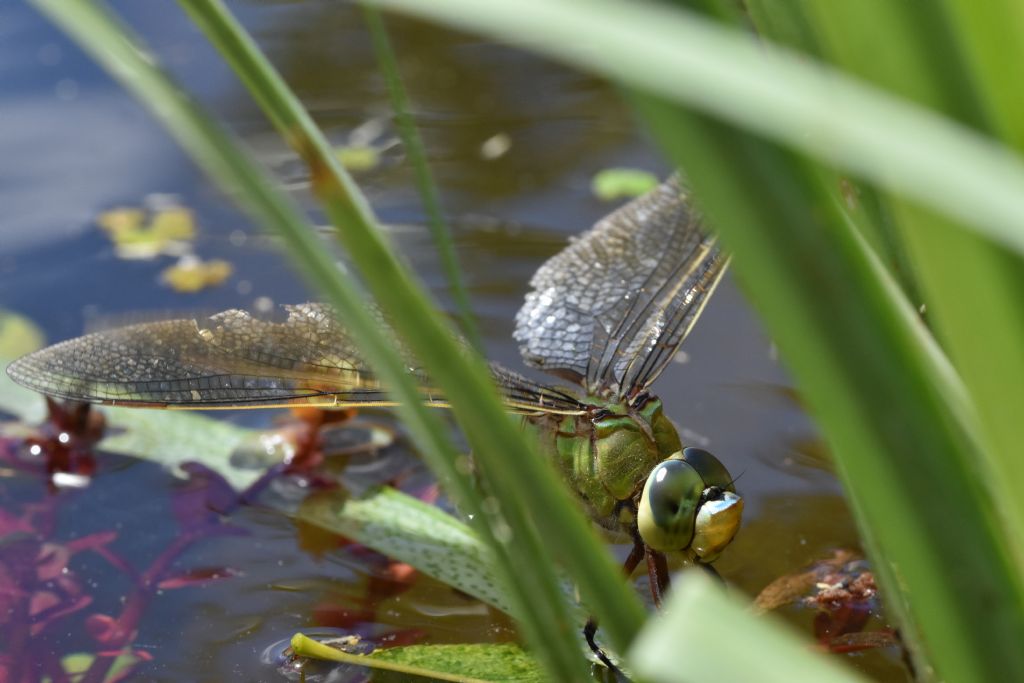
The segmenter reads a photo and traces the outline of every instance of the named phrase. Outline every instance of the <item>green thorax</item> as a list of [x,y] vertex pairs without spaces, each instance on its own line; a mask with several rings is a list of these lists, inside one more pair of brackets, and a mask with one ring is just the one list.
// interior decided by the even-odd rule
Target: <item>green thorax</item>
[[562,474],[588,505],[595,520],[610,528],[616,528],[620,501],[633,501],[640,493],[646,479],[655,465],[682,448],[677,431],[663,412],[661,400],[650,397],[632,401],[611,404],[595,399],[586,401],[591,407],[587,414],[571,416],[537,415],[526,419],[538,429],[541,450],[557,463]]

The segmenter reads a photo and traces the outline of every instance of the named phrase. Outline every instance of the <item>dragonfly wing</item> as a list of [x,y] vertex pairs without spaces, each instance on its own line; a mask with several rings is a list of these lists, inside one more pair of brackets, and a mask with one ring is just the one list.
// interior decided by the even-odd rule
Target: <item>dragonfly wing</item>
[[148,323],[86,335],[35,352],[9,365],[8,374],[17,382],[51,396],[91,402],[143,406],[224,408],[298,404],[332,406],[388,403],[387,397],[357,352],[352,341],[329,307],[321,304],[286,305],[287,319],[282,322],[263,321],[241,310],[230,310],[209,317]]
[[504,403],[511,411],[522,414],[549,413],[573,415],[586,413],[587,407],[571,394],[554,387],[534,381],[497,363],[490,363],[491,375],[503,396]]
[[638,392],[653,382],[683,341],[724,272],[728,260],[719,253],[714,239],[703,233],[701,217],[688,205],[686,191],[675,175],[650,192],[613,212],[545,263],[531,279],[532,289],[518,314],[514,334],[526,363],[578,382],[591,394],[622,397]]

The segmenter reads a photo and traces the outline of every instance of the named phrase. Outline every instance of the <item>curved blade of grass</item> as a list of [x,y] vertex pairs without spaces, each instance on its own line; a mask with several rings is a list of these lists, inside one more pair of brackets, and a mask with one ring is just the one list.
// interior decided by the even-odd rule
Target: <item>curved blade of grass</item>
[[[39,0],[35,3],[56,21],[149,106],[212,176],[237,191],[264,224],[275,229],[287,240],[305,276],[327,296],[328,301],[338,308],[371,364],[396,396],[405,400],[400,410],[428,459],[467,512],[474,515],[482,535],[490,540],[503,558],[510,553],[498,545],[492,528],[496,515],[485,515],[467,472],[454,466],[459,457],[440,419],[418,403],[417,390],[393,346],[369,316],[362,303],[362,295],[352,283],[340,277],[330,255],[316,239],[305,220],[224,132],[205,116],[154,66],[155,60],[144,54],[116,21],[92,3]],[[524,619],[526,633],[554,677],[573,680],[585,677],[588,668],[570,636],[577,627],[569,618],[555,582],[540,579],[513,592],[516,613]],[[523,559],[545,558],[535,543],[525,544],[533,538],[526,532],[513,547]],[[507,572],[503,579],[510,583],[512,561],[498,567]],[[464,389],[486,394],[487,385]],[[451,348],[451,339],[443,332],[437,332]],[[404,299],[389,310],[402,310]],[[501,422],[512,424],[502,412]],[[551,565],[541,560],[542,568]]]
[[[646,680],[658,683],[720,683],[724,681],[757,681],[761,683],[791,683],[795,681],[827,681],[831,683],[863,683],[864,679],[832,658],[810,651],[805,641],[771,616],[755,618],[744,604],[724,593],[720,586],[699,571],[687,571],[678,576],[663,612],[648,622],[627,655],[637,674]],[[698,620],[693,618],[693,614],[714,614],[716,619]]]
[[[1019,578],[992,505],[970,407],[930,340],[893,283],[820,186],[818,173],[804,160],[726,126],[649,99],[638,98],[644,112],[675,159],[686,159],[689,179],[727,247],[734,251],[736,272],[776,340],[832,450],[886,595],[900,621],[902,634],[921,664],[932,665],[944,680],[977,681],[1024,677],[1024,651],[1012,644],[1024,638],[1024,604]],[[951,514],[950,501],[957,501],[956,514]]]
[[990,140],[935,114],[867,86],[837,71],[689,13],[655,4],[602,0],[521,0],[480,4],[474,0],[371,0],[380,5],[510,41],[699,110],[808,153],[966,222],[971,228],[1024,254],[1024,231],[1019,220],[1024,213],[1024,162]]
[[[510,587],[527,637],[555,678],[576,679],[587,677],[587,666],[572,643],[578,625],[568,615],[549,560],[538,539],[539,526],[562,560],[574,568],[585,597],[605,623],[604,631],[617,647],[625,647],[643,619],[643,611],[578,510],[571,503],[547,463],[529,456],[532,447],[493,395],[487,370],[478,359],[467,361],[427,301],[385,246],[364,199],[355,192],[320,134],[253,45],[218,5],[192,3],[195,10],[208,9],[218,31],[230,46],[230,54],[246,62],[242,73],[261,82],[260,96],[270,92],[271,111],[286,130],[286,137],[313,166],[314,189],[321,197],[358,263],[365,268],[373,290],[450,399],[477,453],[480,470],[494,482],[495,503],[481,508],[462,460],[455,456],[446,434],[434,417],[412,402],[414,387],[379,330],[367,321],[356,289],[338,277],[328,254],[303,225],[303,221],[232,141],[213,125],[168,81],[107,16],[91,3],[67,3],[39,0],[36,4],[59,21],[131,89],[145,95],[147,103],[217,179],[226,173],[229,187],[245,187],[248,207],[261,209],[261,219],[278,229],[291,243],[303,265],[303,273],[326,292],[363,346],[368,359],[397,397],[409,399],[400,410],[421,442],[426,456],[475,522],[482,536],[494,544],[504,580]],[[543,525],[533,525],[531,510],[544,511]]]
[[[895,226],[912,253],[914,264],[927,293],[928,312],[969,388],[988,444],[981,454],[992,468],[991,484],[995,504],[1001,508],[1003,521],[1012,532],[1006,539],[1015,545],[1019,564],[1024,572],[1024,499],[1015,493],[1024,488],[1024,462],[1019,456],[1024,430],[1018,408],[1024,401],[1024,355],[1019,351],[1024,334],[1024,260],[958,224],[897,197],[892,203],[898,220]],[[983,102],[1002,96],[967,86],[966,66],[952,62],[957,52],[949,50],[952,31],[961,34],[970,29],[960,24],[947,27],[941,6],[930,4],[912,5],[875,0],[840,4],[816,0],[805,5],[812,10],[814,23],[827,38],[828,53],[840,64],[885,87],[982,126],[992,125],[982,113]],[[1008,26],[1014,25],[1008,13]]]
[[802,51],[809,55],[817,57],[819,53],[819,38],[810,24],[802,5],[786,0],[743,0],[750,20],[760,34],[782,45]]
[[[487,366],[474,354],[465,354],[421,290],[387,247],[367,203],[332,153],[329,144],[298,101],[243,29],[218,0],[180,0],[233,67],[272,121],[310,167],[314,191],[377,300],[391,316],[391,322],[440,387],[467,436],[490,499],[476,523],[487,531],[481,535],[493,542],[505,582],[516,599],[516,610],[532,646],[549,662],[565,658],[575,625],[560,596],[557,575],[549,558],[554,556],[569,568],[587,604],[601,621],[606,635],[618,650],[626,646],[644,618],[643,610],[576,505],[568,497],[551,464],[540,459],[515,418],[509,417],[495,395]],[[440,473],[459,468],[459,462],[431,462]]]
[[987,0],[981,3],[970,0],[945,0],[943,4],[950,16],[950,23],[956,28],[954,35],[964,55],[972,78],[978,85],[981,103],[998,134],[1019,152],[1024,151],[1024,92],[1010,76],[1020,64],[1024,64],[1024,6],[1016,0]]
[[442,263],[442,267],[458,312],[461,331],[479,352],[483,348],[453,243],[450,228],[444,218],[439,193],[428,163],[424,145],[412,115],[408,95],[404,86],[385,23],[379,12],[375,7],[362,3],[363,12],[373,45],[376,58],[387,85],[398,130],[415,175],[417,186],[427,217],[429,226]]
[[[364,342],[365,352],[376,369],[387,378],[393,392],[399,397],[414,397],[418,392],[389,340],[362,306],[363,296],[353,284],[340,277],[331,257],[312,236],[304,215],[283,196],[259,168],[225,132],[182,93],[156,65],[158,61],[143,49],[134,37],[99,5],[89,2],[63,2],[59,0],[32,0],[34,4],[77,41],[149,109],[167,128],[205,171],[265,225],[291,238],[303,266],[302,274],[325,291],[331,301],[345,316],[346,325],[356,337]],[[436,416],[410,402],[406,410],[410,426],[425,447],[454,453],[454,447],[446,430]],[[468,479],[463,477],[465,487],[469,487]]]
[[[578,629],[559,594],[557,577],[540,542],[538,531],[547,536],[549,546],[574,572],[595,613],[606,618],[608,637],[620,648],[628,642],[643,617],[638,601],[625,588],[620,577],[582,516],[567,498],[549,465],[533,455],[533,447],[496,399],[486,367],[477,357],[464,355],[421,291],[385,246],[368,206],[336,160],[320,131],[246,34],[219,2],[183,2],[210,36],[284,135],[311,167],[314,191],[338,230],[339,238],[353,256],[382,307],[392,315],[392,322],[444,392],[469,439],[495,504],[468,507],[496,549],[503,580],[516,600],[516,610],[529,641],[549,666],[561,666],[558,676],[579,677],[580,669],[570,674],[565,665],[572,662],[572,635]],[[441,473],[460,468],[457,461],[431,463]],[[543,521],[531,517],[543,511]]]

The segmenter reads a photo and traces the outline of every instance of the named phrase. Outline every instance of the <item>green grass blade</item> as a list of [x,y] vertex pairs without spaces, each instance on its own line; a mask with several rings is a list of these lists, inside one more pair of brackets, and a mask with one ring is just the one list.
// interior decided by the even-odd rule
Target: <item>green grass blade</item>
[[[625,648],[644,617],[637,598],[625,587],[611,559],[555,476],[552,466],[534,455],[534,447],[495,396],[487,368],[480,359],[458,345],[421,290],[389,250],[366,203],[335,158],[321,132],[249,38],[219,2],[194,0],[182,2],[233,66],[268,115],[312,169],[313,188],[378,302],[391,316],[392,324],[446,395],[473,448],[476,462],[497,504],[472,503],[477,527],[496,549],[504,581],[517,601],[516,609],[530,643],[551,668],[559,667],[559,676],[576,677],[581,674],[573,644],[577,624],[561,597],[557,576],[549,557],[554,554],[569,567],[587,603],[603,621],[607,637],[618,648]],[[443,477],[454,478],[460,468],[461,459],[430,462]]]
[[657,5],[607,0],[523,0],[488,3],[485,9],[473,0],[373,0],[380,5],[514,42],[699,110],[808,153],[966,222],[971,228],[1024,253],[1024,232],[1019,223],[1024,211],[1024,163],[992,141],[935,114],[867,86],[839,72],[691,14]]
[[408,95],[402,81],[394,51],[383,19],[375,7],[362,3],[364,17],[369,30],[377,60],[386,82],[398,130],[415,175],[417,185],[435,244],[441,258],[442,267],[458,312],[461,330],[477,351],[483,348],[454,246],[449,225],[444,219],[439,192],[431,172],[423,142],[413,118]]
[[[1024,443],[1024,426],[1015,407],[1024,403],[1024,356],[1019,350],[1024,334],[1024,311],[1019,304],[1024,293],[1024,260],[946,218],[897,198],[892,202],[902,243],[908,246],[928,302],[928,315],[956,363],[975,402],[988,447],[980,455],[992,469],[991,492],[1008,530],[1007,540],[1015,546],[1019,565],[1024,571],[1024,499],[1015,493],[1024,487],[1024,463],[1019,456],[1020,443]],[[875,0],[839,4],[818,0],[813,1],[813,21],[827,37],[828,53],[840,64],[881,85],[982,127],[989,125],[979,102],[992,100],[993,94],[967,86],[966,66],[954,61],[957,52],[949,50],[952,31],[962,35],[967,29],[961,23],[950,28],[939,4],[912,5]]]
[[[897,278],[908,298],[917,308],[923,304],[923,298],[913,268],[899,232],[893,224],[892,211],[887,197],[876,188],[848,175],[844,175],[823,167],[822,172],[834,174],[831,180],[844,207],[859,230]],[[820,57],[830,34],[816,26],[813,20],[812,0],[802,0],[798,4],[787,0],[745,0],[750,16],[760,34],[768,39],[815,57]],[[857,12],[861,3],[842,4],[839,9]],[[884,49],[889,46],[880,40]],[[886,64],[890,59],[880,58]]]
[[955,39],[964,55],[971,78],[978,86],[981,103],[993,127],[1008,144],[1019,152],[1024,151],[1024,91],[1012,76],[1024,62],[1024,5],[1017,0],[945,0],[943,4],[950,16],[950,23],[956,27]]
[[642,109],[675,159],[686,160],[689,178],[727,247],[734,251],[734,268],[797,379],[809,407],[826,434],[886,595],[919,664],[932,665],[944,680],[981,681],[1024,676],[1024,651],[1012,644],[1024,637],[1024,602],[1017,572],[992,506],[970,408],[934,346],[888,276],[820,186],[818,173],[807,161],[723,125],[641,97]]
[[819,56],[819,38],[808,20],[803,1],[797,2],[790,0],[744,0],[744,4],[751,20],[759,33],[781,45],[787,46],[813,56]]
[[[156,62],[123,27],[100,6],[89,2],[63,2],[59,0],[33,0],[34,4],[62,28],[150,109],[208,174],[227,190],[264,225],[297,241],[304,268],[301,272],[314,284],[323,288],[335,305],[346,313],[346,326],[359,338],[366,341],[367,353],[376,368],[395,382],[391,386],[396,395],[411,397],[418,395],[390,341],[381,331],[362,306],[363,296],[353,285],[338,277],[333,261],[320,242],[312,238],[305,216],[281,194],[255,163],[229,135],[210,119],[155,66]],[[407,414],[418,438],[438,449],[454,450],[446,430],[435,415],[419,410]]]
[[[626,647],[644,617],[638,601],[625,587],[609,557],[575,505],[569,501],[551,466],[534,455],[533,445],[495,397],[487,368],[476,355],[466,354],[437,315],[431,303],[386,246],[368,206],[329,149],[329,145],[299,103],[246,34],[219,2],[193,0],[183,3],[229,61],[276,126],[311,167],[314,191],[379,303],[391,316],[392,323],[447,397],[472,446],[477,465],[497,503],[481,509],[478,500],[471,509],[482,535],[493,543],[527,638],[548,666],[561,668],[558,675],[573,678],[581,674],[572,653],[573,633],[578,627],[560,596],[557,575],[549,558],[553,552],[566,564],[579,584],[585,600],[606,625],[606,634],[617,649]],[[442,475],[459,470],[459,461],[430,462]],[[541,536],[548,542],[549,553],[540,544]]]
[[978,100],[978,94],[956,50],[950,48],[953,38],[946,14],[939,3],[895,3],[884,0],[865,0],[861,2],[836,4],[823,0],[804,0],[808,21],[816,30],[822,50],[820,54],[834,61],[851,74],[863,78],[911,100],[931,107],[980,130],[987,130],[986,115]]
[[[405,399],[401,412],[433,466],[449,463],[445,482],[468,512],[473,513],[479,532],[491,541],[504,561],[502,580],[512,588],[516,611],[525,620],[527,636],[554,677],[575,680],[585,677],[589,668],[572,638],[578,626],[569,616],[556,581],[514,582],[513,570],[519,569],[521,578],[529,575],[524,563],[537,560],[553,574],[546,556],[522,519],[512,519],[516,530],[527,529],[506,545],[495,543],[493,526],[518,510],[501,509],[502,516],[482,510],[465,469],[453,466],[460,460],[439,417],[416,403],[417,390],[398,355],[363,307],[364,296],[351,283],[339,277],[330,254],[314,236],[302,216],[290,205],[230,138],[198,110],[155,66],[155,61],[138,48],[137,42],[104,11],[93,3],[40,0],[35,4],[77,40],[151,108],[212,176],[227,187],[244,193],[246,204],[266,226],[275,228],[287,239],[301,265],[301,272],[325,293],[342,314],[369,361],[396,396]],[[618,580],[617,590],[624,594],[625,588],[577,511],[569,507],[567,514],[589,538],[592,550],[599,553],[598,569],[604,561],[607,575]],[[499,412],[499,421],[492,433],[511,432],[512,438],[498,443],[515,445],[523,438],[506,414]],[[486,380],[464,389],[464,396],[483,396],[497,406]],[[635,632],[643,614],[638,606],[624,626]],[[451,349],[451,338],[435,323],[435,338],[440,335]],[[553,489],[560,505],[566,506],[564,491]],[[507,560],[514,550],[521,564]],[[626,593],[626,605],[637,600]],[[479,428],[470,436],[480,440]],[[538,459],[532,465],[547,467]],[[551,513],[556,503],[544,508]],[[396,279],[384,280],[395,286]]]

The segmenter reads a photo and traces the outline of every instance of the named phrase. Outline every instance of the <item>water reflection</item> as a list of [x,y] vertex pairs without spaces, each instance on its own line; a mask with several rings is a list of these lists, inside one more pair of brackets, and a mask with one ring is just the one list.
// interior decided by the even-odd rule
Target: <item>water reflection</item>
[[[635,137],[633,124],[619,97],[606,83],[547,61],[467,35],[446,30],[402,16],[387,15],[387,24],[436,177],[447,195],[464,192],[478,202],[507,197],[560,182],[588,159],[596,160]],[[367,112],[388,114],[389,105],[357,6],[315,2],[292,7],[273,26],[258,32],[273,61],[322,126],[346,130],[367,119]],[[481,146],[498,134],[508,135],[508,151],[494,159],[486,159]],[[409,170],[401,169],[404,184]]]

